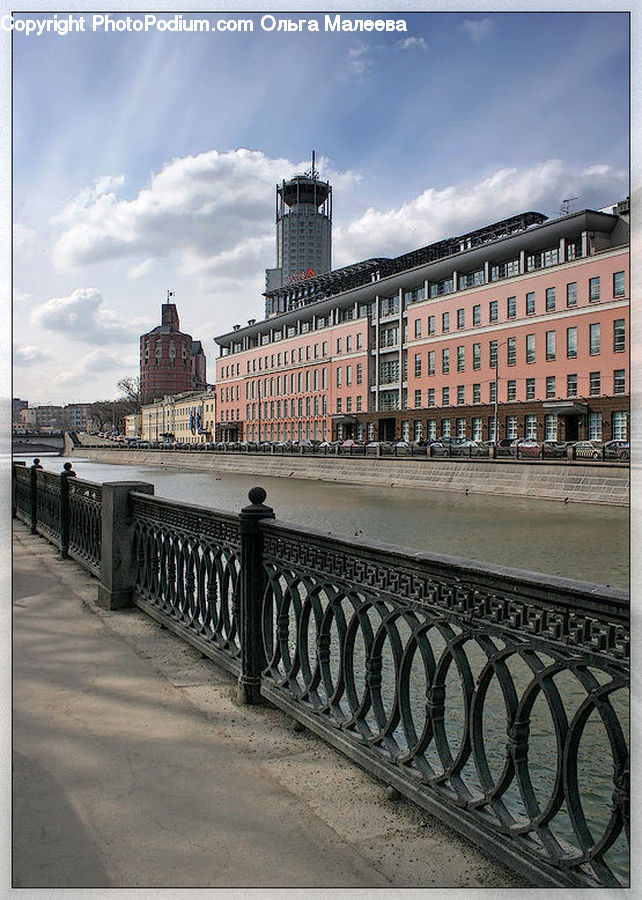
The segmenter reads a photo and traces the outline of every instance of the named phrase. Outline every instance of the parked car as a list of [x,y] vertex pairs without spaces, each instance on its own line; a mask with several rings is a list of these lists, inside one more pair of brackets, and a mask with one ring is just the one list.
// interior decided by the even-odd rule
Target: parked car
[[602,456],[602,442],[595,440],[577,441],[573,446],[574,458],[583,458],[600,459]]
[[429,455],[432,457],[445,457],[450,455],[450,447],[438,441],[435,441],[430,444],[429,451]]
[[540,458],[542,453],[542,443],[532,438],[525,438],[523,439],[518,439],[513,441],[510,447],[511,454],[512,454],[520,458]]
[[572,443],[551,441],[544,441],[542,445],[542,454],[543,458],[568,458],[568,447],[573,445]]
[[607,459],[630,460],[630,445],[628,441],[617,439],[604,442],[604,457]]

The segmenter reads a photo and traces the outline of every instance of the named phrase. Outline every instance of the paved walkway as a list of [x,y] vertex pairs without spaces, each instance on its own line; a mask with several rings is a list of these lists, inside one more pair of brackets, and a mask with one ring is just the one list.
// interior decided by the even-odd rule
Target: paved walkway
[[59,561],[52,546],[17,523],[14,542],[13,655],[14,702],[13,887],[157,887],[518,887],[523,883],[410,804],[386,799],[384,787],[307,732],[294,733],[290,720],[276,709],[235,705],[233,681],[194,650],[136,609],[110,613],[93,606],[97,582],[71,561]]

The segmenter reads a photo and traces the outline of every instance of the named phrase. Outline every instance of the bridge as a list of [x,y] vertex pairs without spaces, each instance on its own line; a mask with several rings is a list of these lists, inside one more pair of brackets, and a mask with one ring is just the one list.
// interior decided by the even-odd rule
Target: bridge
[[[155,497],[152,484],[124,482],[99,485],[76,478],[67,462],[60,477],[34,467],[14,466],[14,511],[30,533],[45,536],[64,560],[73,559],[97,579],[94,601],[111,623],[133,607],[213,664],[212,673],[234,679],[243,722],[260,722],[265,703],[296,723],[296,733],[312,735],[353,761],[388,788],[388,798],[404,797],[452,831],[453,848],[462,840],[488,854],[504,873],[499,884],[559,887],[621,887],[628,884],[629,787],[628,714],[630,628],[628,594],[614,589],[308,531],[275,519],[262,488],[255,488],[238,516]],[[308,790],[319,779],[335,815],[349,817],[354,793],[347,784],[324,784],[324,767],[315,764],[291,776]],[[113,695],[120,681],[117,666],[96,673]],[[180,762],[192,752],[187,746],[174,760],[174,778],[185,778]],[[420,886],[454,886],[452,871]],[[415,854],[430,860],[432,848],[417,838]],[[248,800],[225,806],[228,815]]]
[[62,454],[64,447],[64,433],[60,432],[55,434],[34,432],[28,432],[23,434],[12,434],[12,451],[14,455],[54,453]]

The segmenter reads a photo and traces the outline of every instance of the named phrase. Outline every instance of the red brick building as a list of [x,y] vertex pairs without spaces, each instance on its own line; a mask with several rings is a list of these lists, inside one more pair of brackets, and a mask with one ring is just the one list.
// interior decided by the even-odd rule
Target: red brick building
[[181,332],[176,304],[170,302],[168,293],[168,301],[162,305],[162,317],[161,324],[140,337],[140,373],[142,402],[146,403],[158,398],[188,391],[205,389],[206,385],[206,357],[200,341],[193,339],[191,335]]

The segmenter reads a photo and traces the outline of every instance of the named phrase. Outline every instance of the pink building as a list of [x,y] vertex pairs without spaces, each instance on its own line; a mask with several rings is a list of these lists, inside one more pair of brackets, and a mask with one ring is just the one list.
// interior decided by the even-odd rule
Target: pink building
[[358,439],[429,438],[447,434],[493,440],[496,384],[498,397],[498,439],[523,436],[563,440],[628,436],[629,242],[628,201],[609,213],[586,210],[551,221],[536,213],[526,213],[462,236],[448,239],[394,259],[373,259],[266,293],[269,317],[215,338],[222,351],[217,364],[218,438],[234,440],[291,440],[354,437]]

